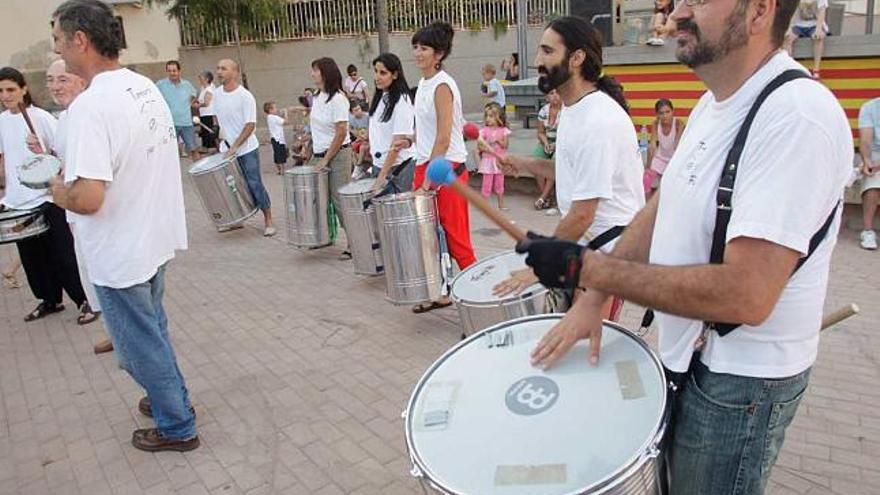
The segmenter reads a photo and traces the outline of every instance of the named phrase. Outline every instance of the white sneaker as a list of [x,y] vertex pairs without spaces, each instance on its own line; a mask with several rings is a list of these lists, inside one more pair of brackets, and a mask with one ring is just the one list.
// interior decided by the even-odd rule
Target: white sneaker
[[655,37],[651,37],[653,38],[648,39],[646,43],[647,45],[652,46],[663,46],[665,45],[665,41],[661,38]]
[[878,249],[877,238],[875,232],[872,230],[863,230],[860,235],[860,245],[863,249],[870,250],[874,250]]
[[358,180],[364,177],[366,174],[363,169],[359,166],[356,166],[351,175],[352,180]]
[[545,215],[548,216],[554,216],[559,215],[559,211],[557,208],[553,207],[546,210],[545,211]]

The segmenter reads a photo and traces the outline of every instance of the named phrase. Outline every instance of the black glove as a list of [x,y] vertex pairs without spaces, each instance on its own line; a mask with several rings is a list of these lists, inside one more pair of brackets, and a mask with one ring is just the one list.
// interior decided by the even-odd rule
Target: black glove
[[576,243],[528,232],[528,238],[517,244],[516,249],[517,253],[527,253],[526,264],[533,268],[542,285],[549,288],[563,288],[572,289],[576,287],[580,274],[584,247]]

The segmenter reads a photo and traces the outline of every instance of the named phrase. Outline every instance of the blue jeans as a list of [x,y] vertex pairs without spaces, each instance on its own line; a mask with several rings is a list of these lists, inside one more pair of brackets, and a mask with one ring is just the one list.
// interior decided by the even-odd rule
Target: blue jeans
[[183,140],[186,151],[190,152],[197,149],[194,126],[175,126],[176,135]]
[[270,207],[270,198],[262,182],[259,155],[259,150],[257,149],[244,155],[238,157],[237,160],[247,183],[250,192],[256,204],[260,210],[268,210]]
[[763,495],[771,471],[783,443],[786,429],[792,421],[807,387],[810,369],[789,378],[775,379],[753,378],[712,372],[700,362],[696,362],[693,371],[674,397],[672,419],[673,425],[667,456],[670,466],[670,495]]
[[165,264],[149,281],[122,289],[117,289],[96,285],[96,291],[101,304],[106,325],[121,366],[144,388],[151,401],[152,412],[158,429],[166,439],[189,439],[197,434],[195,420],[184,379],[179,369],[168,333],[168,323],[163,304]]

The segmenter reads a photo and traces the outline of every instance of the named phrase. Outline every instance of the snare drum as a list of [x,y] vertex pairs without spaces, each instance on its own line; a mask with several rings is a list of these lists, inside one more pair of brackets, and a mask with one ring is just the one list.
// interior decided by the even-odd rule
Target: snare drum
[[16,242],[45,233],[49,230],[49,226],[45,219],[43,212],[38,208],[25,210],[7,210],[0,213],[0,244]]
[[451,298],[455,303],[459,312],[463,333],[470,334],[482,330],[492,325],[520,317],[545,313],[545,304],[547,289],[536,282],[519,294],[510,295],[502,298],[491,293],[494,286],[510,277],[513,272],[527,268],[524,255],[518,254],[512,250],[494,255],[470,266],[456,276],[452,283]]
[[528,355],[539,340],[563,316],[556,314],[525,317],[493,326],[461,342],[441,356],[418,381],[405,413],[405,435],[415,477],[439,493],[462,495],[572,495],[576,494],[653,495],[661,493],[660,447],[667,422],[666,382],[661,362],[642,340],[621,326],[606,321],[603,328],[601,359],[596,367],[588,364],[588,341],[578,342],[556,366],[547,372],[531,367]]
[[31,156],[31,159],[19,166],[17,172],[19,181],[22,185],[31,189],[39,190],[48,188],[52,179],[60,174],[61,170],[61,161],[57,158],[51,155],[45,154]]

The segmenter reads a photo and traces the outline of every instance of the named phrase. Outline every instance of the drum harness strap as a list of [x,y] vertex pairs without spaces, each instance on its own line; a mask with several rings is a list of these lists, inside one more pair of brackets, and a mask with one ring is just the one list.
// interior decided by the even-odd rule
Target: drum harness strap
[[[785,83],[801,78],[810,79],[802,70],[790,69],[780,74],[765,87],[754,102],[741,127],[727,156],[716,195],[716,219],[710,256],[710,263],[715,264],[723,263],[727,232],[732,213],[732,200],[737,171],[750,129],[758,111],[769,95]],[[800,258],[792,272],[792,276],[812,255],[827,235],[840,205],[839,200],[819,230],[811,237],[807,254]],[[704,332],[698,342],[705,340],[707,332],[713,330],[723,337],[742,325],[737,323],[704,322]],[[646,333],[654,318],[654,312],[650,308],[644,313],[639,334]]]
[[[591,250],[598,250],[621,235],[625,230],[627,226],[622,226],[618,225],[610,228],[598,235],[589,242],[586,247]],[[547,294],[551,299],[550,305],[557,309],[559,298],[561,296],[567,308],[570,308],[573,303],[574,293],[575,288],[568,288],[564,289],[553,289]]]

